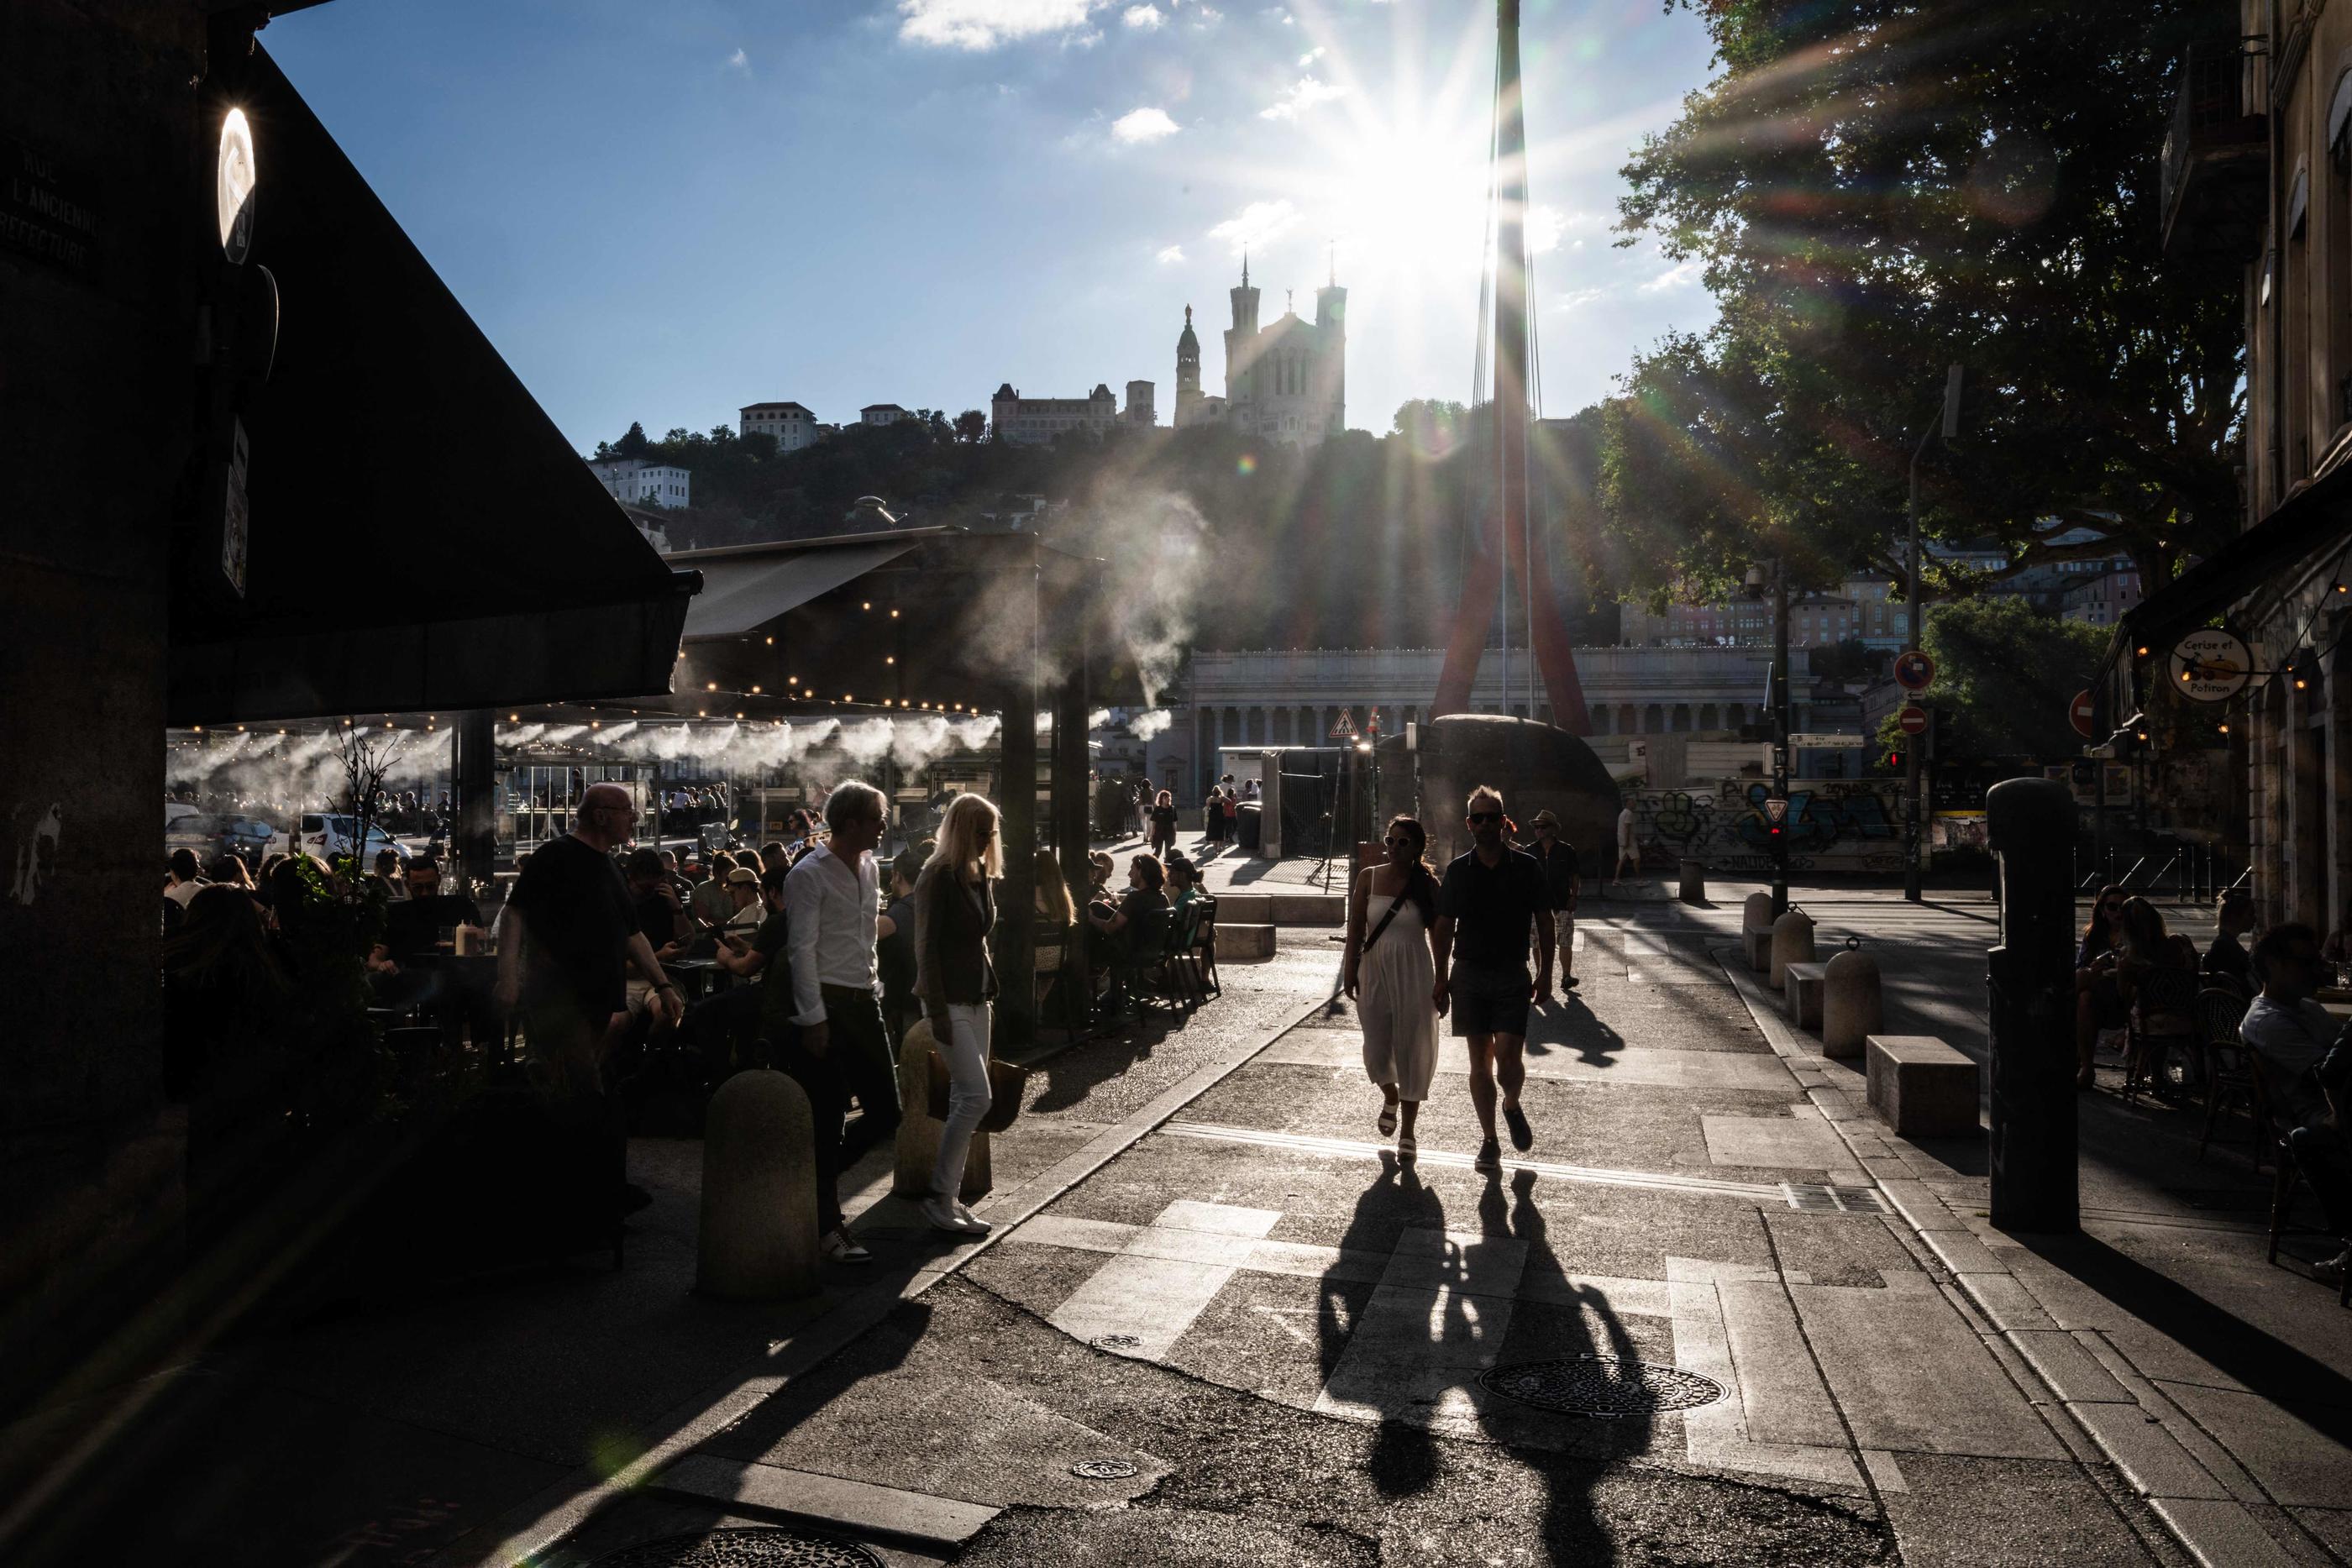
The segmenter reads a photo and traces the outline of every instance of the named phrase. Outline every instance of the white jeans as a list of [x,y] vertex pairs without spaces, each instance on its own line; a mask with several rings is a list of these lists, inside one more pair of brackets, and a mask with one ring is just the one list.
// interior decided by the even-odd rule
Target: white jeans
[[932,1185],[934,1195],[952,1204],[959,1197],[971,1137],[992,1103],[987,1069],[992,1014],[989,1004],[948,1004],[949,1035],[936,1042],[950,1075],[949,1113],[941,1127]]

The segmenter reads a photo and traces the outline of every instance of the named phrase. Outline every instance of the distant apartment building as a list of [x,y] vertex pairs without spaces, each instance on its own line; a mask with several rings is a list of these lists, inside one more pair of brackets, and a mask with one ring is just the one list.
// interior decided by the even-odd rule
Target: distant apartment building
[[614,497],[630,505],[674,508],[690,506],[690,470],[635,458],[591,460],[588,465]]
[[1122,417],[1127,423],[1141,427],[1151,427],[1157,424],[1155,383],[1147,380],[1130,380],[1126,385],[1126,405]]
[[1083,430],[1099,434],[1118,421],[1117,401],[1107,383],[1100,383],[1085,398],[1025,398],[1008,382],[1001,385],[992,400],[992,434],[994,440],[1024,444],[1048,443],[1070,432]]
[[[1824,647],[1854,639],[1872,648],[1900,649],[1906,628],[1901,602],[1891,600],[1891,585],[1885,579],[1850,578],[1836,593],[1811,593],[1791,599],[1788,618],[1791,647]],[[1657,615],[1629,604],[1621,612],[1621,640],[1624,644],[1671,647],[1764,647],[1773,643],[1773,607],[1769,600],[1743,600],[1672,606]]]
[[2108,570],[2073,584],[2063,591],[2062,613],[2068,620],[2102,627],[2111,625],[2143,599],[2140,578],[2137,570]]
[[820,439],[818,420],[813,412],[793,401],[748,404],[740,409],[739,435],[766,434],[774,438],[780,451],[798,450]]
[[911,412],[897,404],[867,404],[860,410],[860,423],[870,426],[887,426],[914,417]]

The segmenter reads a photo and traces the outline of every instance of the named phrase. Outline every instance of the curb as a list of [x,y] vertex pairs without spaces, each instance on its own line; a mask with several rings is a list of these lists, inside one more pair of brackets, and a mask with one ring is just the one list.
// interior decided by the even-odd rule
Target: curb
[[2250,1476],[2095,1330],[2065,1328],[2024,1277],[2010,1270],[1975,1228],[1921,1180],[1905,1152],[1914,1146],[1878,1124],[1866,1104],[1834,1078],[1834,1062],[1787,1022],[1729,948],[1709,947],[1753,1019],[1924,1249],[1950,1274],[1953,1284],[1980,1322],[1979,1332],[2029,1393],[2037,1386],[2048,1396],[2032,1403],[2068,1417],[2059,1435],[2077,1455],[2105,1458],[2195,1561],[2208,1568],[2254,1568],[2295,1563],[2252,1510],[2285,1517]]

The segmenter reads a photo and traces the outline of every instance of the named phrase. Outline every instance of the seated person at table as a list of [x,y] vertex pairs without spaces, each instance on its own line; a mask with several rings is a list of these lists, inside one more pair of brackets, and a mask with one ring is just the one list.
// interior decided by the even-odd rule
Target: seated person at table
[[748,937],[759,928],[766,915],[761,890],[761,873],[746,864],[739,864],[727,877],[727,891],[730,900],[730,912],[719,923],[724,933]]
[[1102,936],[1113,981],[1113,1006],[1124,1004],[1118,972],[1156,962],[1164,951],[1170,908],[1163,888],[1166,873],[1156,856],[1141,852],[1131,859],[1128,889],[1115,905],[1090,904],[1087,913],[1090,926]]
[[2232,889],[2222,895],[2217,934],[2203,958],[2203,970],[2210,978],[2232,981],[2242,995],[2250,995],[2257,988],[2248,954],[2240,939],[2254,926],[2253,902],[2244,889]]
[[[755,934],[722,933],[711,956],[714,963],[735,977],[734,985],[691,1006],[680,1029],[681,1044],[701,1056],[707,1081],[714,1084],[741,1067],[751,1065],[741,1049],[761,1032],[759,1023],[767,1002],[770,964],[784,947],[787,922],[783,908],[784,873],[772,870],[759,880],[762,917]],[[779,967],[777,979],[789,990],[789,974]]]
[[[624,872],[637,924],[659,963],[667,964],[679,956],[691,935],[691,923],[685,915],[682,901],[655,851],[642,847],[630,852],[625,862]],[[633,973],[625,984],[626,1008],[633,1017],[642,1017],[652,1011],[652,983]]]
[[405,871],[405,899],[390,906],[386,914],[385,945],[394,959],[438,951],[442,931],[462,925],[478,928],[483,925],[479,910],[472,898],[442,891],[441,867],[428,857],[411,861]]
[[1047,922],[1065,929],[1076,924],[1077,915],[1066,881],[1052,851],[1041,848],[1035,852],[1034,865],[1034,900],[1036,913]]
[[1197,867],[1179,852],[1172,852],[1166,861],[1165,870],[1169,887],[1173,890],[1171,901],[1172,909],[1180,915],[1192,904],[1202,896]]
[[[2272,927],[2256,945],[2252,960],[2264,985],[2241,1024],[2241,1040],[2258,1058],[2277,1123],[2287,1129],[2290,1153],[2318,1198],[2330,1230],[2341,1240],[2352,1238],[2352,1160],[2331,1094],[2340,1098],[2352,1089],[2352,1049],[2342,1043],[2342,1029],[2314,996],[2326,974],[2316,933],[2307,925],[2289,923]],[[2352,1252],[2347,1251],[2318,1268],[2331,1281],[2339,1278]]]
[[388,899],[397,902],[406,898],[408,891],[401,874],[401,865],[398,854],[391,849],[378,852],[374,859],[370,879],[384,889]]
[[735,858],[725,851],[710,856],[705,879],[696,886],[690,899],[691,912],[699,919],[713,924],[723,924],[733,912],[734,906],[727,888],[727,878],[736,867]]

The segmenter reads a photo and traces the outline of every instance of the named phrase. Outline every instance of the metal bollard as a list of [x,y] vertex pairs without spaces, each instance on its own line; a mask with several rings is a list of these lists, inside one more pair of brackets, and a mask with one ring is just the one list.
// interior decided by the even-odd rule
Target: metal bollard
[[808,1099],[797,1082],[779,1071],[754,1069],[736,1073],[713,1093],[706,1114],[696,1290],[698,1293],[726,1301],[756,1301],[815,1294],[819,1287],[813,1120]]
[[2074,806],[2067,787],[2053,780],[2021,779],[1996,784],[1987,794],[1988,841],[2000,869],[2000,945],[1988,953],[1990,1054],[1990,1218],[2002,1230],[2073,1231],[2079,1224],[2074,1027],[2073,838]]
[[1678,897],[1681,903],[1693,905],[1703,905],[1706,903],[1706,867],[1702,861],[1685,858],[1680,861]]
[[1801,910],[1791,909],[1774,921],[1771,927],[1770,954],[1768,984],[1776,991],[1785,989],[1785,967],[1790,963],[1810,963],[1815,960],[1815,923]]
[[[942,1124],[929,1114],[929,1072],[936,1040],[929,1019],[919,1018],[907,1032],[899,1049],[898,1072],[902,1115],[896,1137],[893,1196],[918,1201],[930,1195]],[[989,1134],[982,1130],[972,1135],[959,1198],[966,1203],[986,1195],[992,1187]]]

